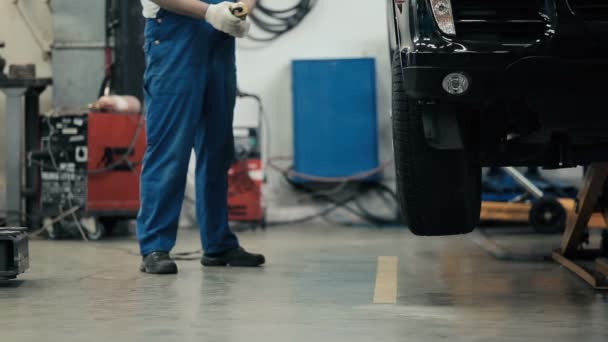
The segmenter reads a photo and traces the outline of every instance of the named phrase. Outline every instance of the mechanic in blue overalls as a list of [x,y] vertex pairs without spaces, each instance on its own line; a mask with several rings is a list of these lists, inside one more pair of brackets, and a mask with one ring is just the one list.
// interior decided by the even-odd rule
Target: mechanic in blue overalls
[[[236,91],[235,37],[244,37],[249,31],[249,22],[234,15],[231,10],[232,3],[219,0],[141,0],[146,18],[145,39],[146,70],[144,79],[146,114],[147,146],[141,178],[141,206],[137,221],[137,234],[143,259],[141,271],[154,274],[177,274],[177,267],[169,253],[175,245],[179,218],[185,192],[189,160],[193,148],[196,156],[196,202],[197,216],[204,253],[201,263],[205,266],[231,266],[254,267],[265,263],[264,256],[249,253],[240,247],[238,239],[229,227],[227,201],[227,172],[234,155],[232,128]],[[243,0],[244,7],[253,8],[257,0]]]

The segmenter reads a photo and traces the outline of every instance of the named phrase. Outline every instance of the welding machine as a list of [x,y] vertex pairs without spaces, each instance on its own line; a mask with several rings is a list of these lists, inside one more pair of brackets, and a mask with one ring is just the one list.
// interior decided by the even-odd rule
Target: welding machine
[[[41,186],[39,198],[40,210],[45,225],[57,217],[61,217],[49,230],[50,238],[71,237],[79,234],[82,228],[89,239],[95,240],[101,238],[119,222],[136,217],[139,209],[139,178],[146,142],[143,116],[138,114],[102,112],[58,115],[43,118],[42,150],[34,154],[32,158],[40,158],[41,174]],[[77,215],[61,215],[74,209]]]
[[10,279],[14,279],[20,274],[24,273],[29,267],[28,237],[26,228],[0,228],[0,280]]
[[228,198],[229,220],[233,222],[248,223],[254,224],[262,228],[266,226],[265,210],[263,202],[263,198],[262,187],[264,180],[263,164],[261,159],[260,140],[260,128],[235,128],[234,130],[236,159],[229,170],[228,177]]

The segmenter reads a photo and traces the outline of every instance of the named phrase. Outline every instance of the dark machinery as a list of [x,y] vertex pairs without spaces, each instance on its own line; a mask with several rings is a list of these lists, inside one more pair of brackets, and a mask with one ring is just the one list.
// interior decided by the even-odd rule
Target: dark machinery
[[[6,65],[6,60],[1,57],[3,56],[0,56],[0,80],[5,79],[6,77],[6,75],[4,73],[4,69]],[[0,48],[3,48],[5,45],[6,44],[2,41],[0,41]]]
[[114,60],[111,66],[111,75],[107,75],[109,78],[110,87],[115,93],[125,95],[132,95],[143,101],[143,75],[145,68],[145,59],[143,49],[141,48],[144,44],[144,33],[145,19],[142,15],[142,7],[139,1],[129,1],[107,0],[107,23],[108,49],[110,54],[110,49],[112,39],[114,43],[113,54]]
[[40,160],[41,166],[41,173],[40,206],[42,217],[53,217],[74,207],[84,207],[86,200],[86,169],[88,156],[87,137],[87,129],[88,121],[86,115],[68,115],[54,118],[43,118],[43,137],[41,142],[42,152],[33,154],[31,158],[47,157]]
[[257,102],[259,111],[257,126],[239,127],[234,127],[234,144],[235,158],[228,173],[228,204],[230,221],[249,224],[262,228],[266,228],[266,210],[263,197],[263,185],[265,181],[264,164],[262,160],[262,129],[266,127],[263,123],[265,116],[262,101],[258,95],[246,93],[238,89],[238,97],[242,99],[252,99]]
[[508,174],[535,199],[534,200],[530,211],[529,218],[530,223],[535,230],[540,233],[550,234],[562,232],[565,228],[567,218],[567,214],[566,210],[560,202],[554,197],[548,195],[524,175],[516,169],[512,167],[503,167],[502,169]]
[[[136,217],[139,207],[139,175],[145,147],[145,135],[142,115],[137,114],[123,113],[92,112],[83,114],[55,116],[43,118],[43,137],[41,141],[42,150],[31,155],[40,166],[41,170],[40,209],[51,238],[57,238],[84,235],[89,239],[96,240],[101,238],[118,226],[119,222]],[[54,220],[58,222],[50,224]]]
[[266,224],[265,210],[263,202],[262,188],[264,177],[260,146],[260,129],[250,127],[246,128],[234,128],[236,160],[231,167],[228,174],[228,184],[229,182],[228,195],[229,219],[233,222],[248,223],[265,228]]
[[29,267],[29,259],[28,240],[27,229],[23,228],[0,228],[0,280],[13,279],[26,271]]
[[[39,226],[39,222],[36,207],[39,176],[36,167],[27,167],[24,171],[22,161],[26,159],[23,152],[37,150],[40,143],[40,131],[39,126],[40,104],[39,97],[52,82],[50,78],[36,78],[34,65],[11,65],[9,75],[5,75],[6,60],[0,57],[0,90],[6,97],[4,112],[6,117],[5,126],[11,128],[6,130],[6,139],[2,142],[6,149],[6,169],[5,176],[7,180],[6,185],[6,206],[1,213],[6,220],[6,225],[15,227],[24,226],[32,228]],[[4,43],[0,41],[0,48],[4,47]]]
[[505,167],[501,168],[492,168],[484,175],[482,200],[481,221],[491,222],[496,221],[516,223],[529,223],[537,233],[552,234],[562,233],[565,227],[570,204],[576,196],[577,188],[557,181],[551,181],[543,177],[537,168],[530,168],[524,173],[512,167]]

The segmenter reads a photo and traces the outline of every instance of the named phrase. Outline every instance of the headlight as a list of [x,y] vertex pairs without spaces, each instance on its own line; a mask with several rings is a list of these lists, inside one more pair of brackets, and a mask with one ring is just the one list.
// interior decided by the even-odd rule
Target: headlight
[[437,23],[439,27],[442,32],[448,35],[455,35],[456,31],[453,17],[453,13],[452,9],[451,0],[430,0],[431,5],[433,14]]

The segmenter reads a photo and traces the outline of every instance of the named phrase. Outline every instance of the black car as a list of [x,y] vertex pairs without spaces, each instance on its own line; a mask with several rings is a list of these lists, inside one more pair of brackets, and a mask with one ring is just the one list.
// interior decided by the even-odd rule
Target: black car
[[393,110],[394,148],[401,208],[409,222],[410,228],[416,235],[446,235],[468,233],[478,224],[481,204],[481,166],[541,166],[547,168],[564,168],[608,160],[608,0],[388,0],[389,21],[393,54]]

